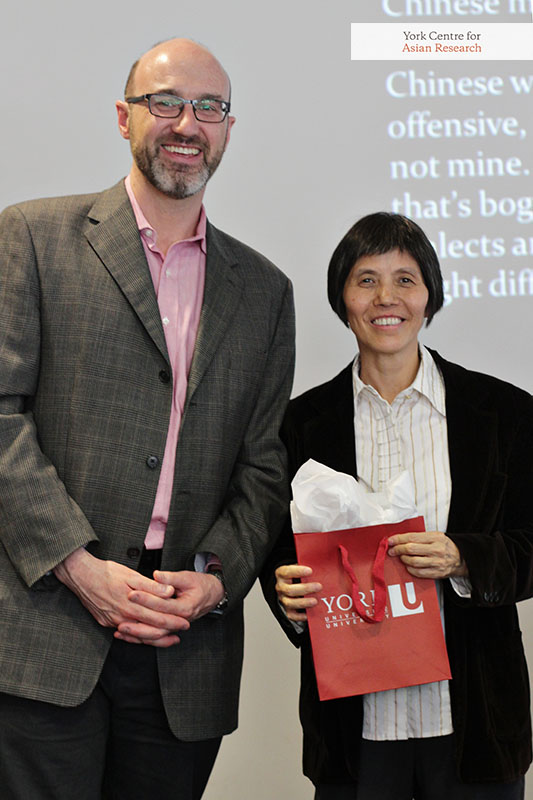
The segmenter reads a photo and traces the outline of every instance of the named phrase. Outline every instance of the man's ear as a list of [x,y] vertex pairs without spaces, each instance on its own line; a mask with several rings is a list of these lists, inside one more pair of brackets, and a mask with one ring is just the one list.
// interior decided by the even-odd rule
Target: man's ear
[[228,116],[228,125],[226,139],[225,143],[224,150],[225,151],[228,145],[230,139],[231,131],[232,128],[236,120],[237,119],[233,116]]
[[115,107],[116,106],[118,126],[120,134],[124,139],[130,139],[129,130],[129,116],[130,110],[128,104],[124,101],[116,101]]

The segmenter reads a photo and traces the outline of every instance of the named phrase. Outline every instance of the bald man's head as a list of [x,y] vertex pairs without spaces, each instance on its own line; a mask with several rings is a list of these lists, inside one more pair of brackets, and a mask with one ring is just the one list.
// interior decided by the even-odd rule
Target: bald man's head
[[220,63],[211,53],[206,47],[192,40],[184,38],[174,38],[156,43],[152,48],[135,61],[131,68],[126,81],[124,93],[125,97],[137,94],[134,90],[134,81],[136,72],[140,62],[155,51],[163,50],[167,45],[177,49],[181,49],[184,54],[187,50],[192,54],[202,51],[204,55],[212,59],[218,66],[222,73],[226,76],[228,87],[227,99],[231,100],[231,83],[228,75]]

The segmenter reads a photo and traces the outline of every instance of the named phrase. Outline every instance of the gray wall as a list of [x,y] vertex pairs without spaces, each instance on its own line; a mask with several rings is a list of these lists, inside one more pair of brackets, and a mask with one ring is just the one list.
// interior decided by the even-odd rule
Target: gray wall
[[[226,157],[206,196],[209,216],[218,225],[264,252],[287,272],[296,285],[298,358],[295,393],[332,376],[352,357],[355,343],[330,312],[325,297],[325,267],[337,241],[358,216],[409,198],[420,203],[421,222],[436,243],[453,240],[461,243],[443,251],[442,266],[454,297],[422,338],[449,358],[533,389],[531,293],[525,269],[533,268],[532,255],[517,255],[521,248],[533,254],[530,167],[532,115],[528,92],[516,93],[511,77],[530,76],[531,62],[350,62],[350,23],[355,21],[456,22],[496,21],[492,18],[387,18],[379,2],[275,0],[261,6],[240,0],[205,0],[201,4],[130,0],[14,4],[9,0],[4,4],[0,54],[4,88],[1,205],[31,197],[97,190],[116,182],[130,168],[127,146],[116,131],[114,100],[120,96],[129,64],[153,42],[175,35],[187,35],[205,43],[219,56],[232,76],[234,110],[238,119]],[[312,797],[311,785],[300,775],[300,734],[297,719],[298,656],[279,632],[255,589],[247,603],[247,645],[239,731],[225,741],[206,796],[208,800],[267,800],[283,794],[299,800]],[[497,96],[394,97],[386,89],[388,75],[409,69],[429,87],[429,77],[501,77],[504,89]],[[516,118],[521,135],[457,136],[430,140],[398,135],[412,110],[426,110],[436,119],[492,118]],[[532,601],[522,604],[521,614],[530,660],[533,654]],[[500,158],[508,174],[485,177],[486,158]],[[472,178],[460,177],[450,159],[472,159]],[[507,0],[501,0],[497,21],[531,21],[527,16],[506,15]],[[394,92],[404,92],[407,77],[393,81]],[[389,0],[394,9],[408,8],[406,0]],[[459,209],[469,206],[470,214],[464,219]],[[500,207],[493,215],[489,197]],[[533,782],[527,797],[533,800]]]

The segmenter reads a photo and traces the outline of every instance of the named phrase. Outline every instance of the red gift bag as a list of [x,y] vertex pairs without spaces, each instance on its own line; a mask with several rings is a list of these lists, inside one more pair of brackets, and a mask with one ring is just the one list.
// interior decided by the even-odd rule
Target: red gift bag
[[395,523],[337,531],[295,534],[296,549],[299,563],[313,568],[313,576],[307,580],[320,582],[323,588],[318,597],[318,604],[307,612],[319,697],[323,700],[368,693],[447,679],[451,677],[434,580],[411,577],[399,557],[387,556],[387,538],[393,534],[425,530],[423,517]]

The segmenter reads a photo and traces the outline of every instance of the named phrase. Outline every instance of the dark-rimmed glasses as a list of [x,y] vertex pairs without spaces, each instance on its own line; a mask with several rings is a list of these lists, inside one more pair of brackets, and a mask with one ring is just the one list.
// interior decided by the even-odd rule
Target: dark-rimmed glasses
[[126,97],[124,102],[133,104],[147,102],[150,113],[156,117],[171,118],[178,118],[187,104],[191,105],[195,116],[198,121],[208,123],[222,123],[230,110],[230,103],[225,101],[211,98],[193,99],[185,99],[168,93],[149,93],[134,97]]

